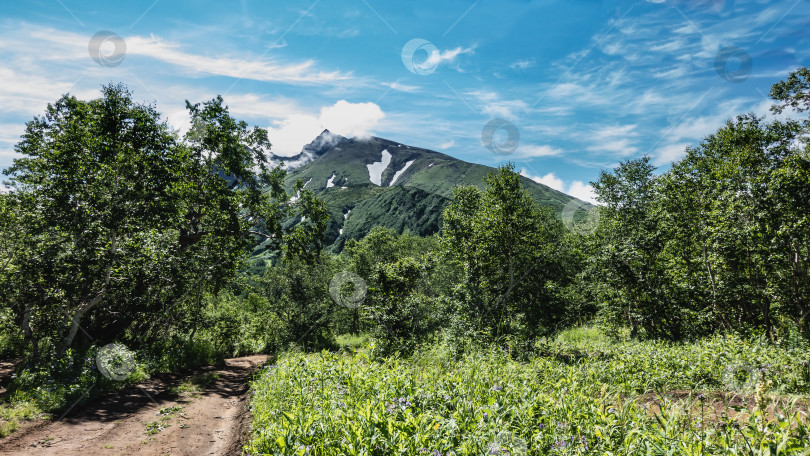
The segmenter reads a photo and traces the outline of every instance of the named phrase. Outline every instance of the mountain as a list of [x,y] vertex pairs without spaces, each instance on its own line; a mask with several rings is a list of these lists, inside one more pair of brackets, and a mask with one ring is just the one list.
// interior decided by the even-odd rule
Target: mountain
[[[453,188],[459,185],[475,185],[483,188],[483,178],[495,168],[463,161],[435,151],[414,147],[377,137],[359,139],[340,136],[326,130],[294,157],[271,156],[271,162],[284,162],[288,170],[286,185],[289,190],[299,178],[305,183],[305,188],[312,191],[327,204],[331,217],[327,233],[327,243],[339,251],[348,239],[360,239],[375,226],[381,225],[400,232],[407,230],[419,235],[429,235],[437,232],[441,224],[441,215],[452,194]],[[537,204],[553,208],[559,215],[567,203],[573,202],[587,209],[589,204],[580,202],[572,197],[523,177],[523,184]]]

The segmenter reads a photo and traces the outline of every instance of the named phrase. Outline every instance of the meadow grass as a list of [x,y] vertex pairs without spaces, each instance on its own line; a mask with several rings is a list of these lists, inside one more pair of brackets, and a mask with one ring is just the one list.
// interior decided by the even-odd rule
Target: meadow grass
[[715,454],[741,455],[810,454],[804,395],[808,392],[806,350],[781,348],[733,337],[717,337],[691,344],[669,344],[658,342],[611,341],[591,330],[579,330],[539,345],[534,356],[520,357],[501,348],[478,349],[456,356],[442,343],[422,349],[408,358],[376,356],[373,345],[355,353],[285,353],[253,381],[253,434],[245,449],[251,455],[465,455],[508,454],[512,455],[579,454],[635,455],[662,454],[696,455]]

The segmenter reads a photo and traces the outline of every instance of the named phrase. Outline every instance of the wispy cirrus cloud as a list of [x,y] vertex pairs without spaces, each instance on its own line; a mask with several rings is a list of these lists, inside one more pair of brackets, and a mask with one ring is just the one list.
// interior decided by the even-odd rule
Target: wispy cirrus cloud
[[183,69],[190,73],[201,73],[267,82],[278,82],[296,84],[330,83],[338,81],[348,81],[352,79],[352,74],[338,71],[325,71],[317,69],[315,59],[310,59],[293,63],[282,63],[275,59],[264,57],[247,56],[242,58],[235,57],[213,56],[185,52],[179,44],[166,41],[158,37],[131,36],[125,38],[128,54],[149,57]]
[[[272,49],[284,47],[283,45],[270,46],[263,54],[237,52],[210,55],[187,50],[184,44],[167,40],[157,35],[144,36],[136,35],[124,35],[123,39],[126,44],[126,57],[131,58],[139,56],[155,60],[182,70],[188,75],[214,75],[259,81],[292,84],[330,84],[357,80],[352,73],[319,68],[317,60],[313,58],[293,61],[269,54]],[[36,55],[38,62],[77,62],[88,70],[95,69],[88,57],[88,35],[28,24],[21,24],[0,35],[0,51],[22,56]]]
[[397,82],[391,83],[382,83],[382,85],[391,89],[402,92],[410,93],[414,93],[419,91],[423,88],[416,85],[412,85],[404,84]]

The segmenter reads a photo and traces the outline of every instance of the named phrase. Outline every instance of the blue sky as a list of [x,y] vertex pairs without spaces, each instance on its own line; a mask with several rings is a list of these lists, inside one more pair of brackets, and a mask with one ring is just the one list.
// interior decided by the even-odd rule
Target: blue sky
[[[375,135],[412,145],[438,150],[461,159],[493,166],[511,161],[527,176],[583,199],[589,199],[589,182],[624,159],[650,154],[662,169],[732,116],[746,112],[767,114],[769,87],[800,66],[810,66],[810,0],[506,0],[464,0],[396,2],[377,0],[311,0],[210,2],[162,0],[124,3],[70,0],[4,2],[0,34],[0,169],[10,165],[25,123],[65,92],[87,99],[97,97],[101,84],[126,82],[137,100],[155,102],[173,126],[184,127],[184,100],[200,102],[222,93],[234,116],[268,129],[275,154],[294,155],[324,128],[349,136]],[[483,135],[493,137],[494,151],[485,147]],[[484,129],[493,119],[501,129]],[[92,40],[100,30],[112,33]]]

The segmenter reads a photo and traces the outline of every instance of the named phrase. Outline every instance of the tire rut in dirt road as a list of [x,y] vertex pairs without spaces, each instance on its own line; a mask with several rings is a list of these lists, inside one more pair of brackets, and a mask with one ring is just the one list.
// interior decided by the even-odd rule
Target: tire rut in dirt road
[[82,456],[145,455],[151,456],[176,455],[240,455],[243,439],[249,426],[248,401],[248,380],[251,374],[268,359],[265,355],[227,359],[225,368],[200,368],[185,378],[206,378],[212,382],[197,393],[172,394],[168,388],[179,385],[181,379],[153,381],[106,396],[72,411],[60,421],[38,423],[0,441],[0,455],[78,455]]

